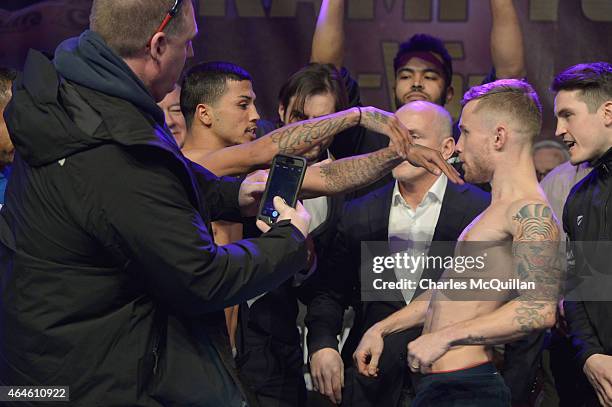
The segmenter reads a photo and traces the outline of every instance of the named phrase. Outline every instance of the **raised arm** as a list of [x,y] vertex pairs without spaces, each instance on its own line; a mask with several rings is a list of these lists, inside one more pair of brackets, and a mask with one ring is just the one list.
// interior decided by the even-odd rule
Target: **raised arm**
[[491,0],[492,25],[491,36],[491,49],[492,59],[496,72],[496,77],[500,79],[505,78],[525,78],[526,72],[522,33],[520,23],[512,0]]
[[550,207],[543,203],[533,203],[522,206],[512,217],[514,232],[513,248],[514,262],[516,266],[516,277],[523,282],[535,283],[535,290],[519,290],[519,296],[492,312],[476,318],[451,325],[439,331],[422,336],[408,345],[410,365],[420,366],[422,371],[427,371],[428,367],[448,351],[454,345],[491,345],[507,343],[522,337],[534,331],[551,327],[556,319],[556,305],[559,298],[561,281],[559,247],[559,228]]
[[312,43],[311,55],[310,62],[319,63],[331,63],[339,69],[342,67],[344,55],[344,26],[345,0],[323,0],[321,6]]

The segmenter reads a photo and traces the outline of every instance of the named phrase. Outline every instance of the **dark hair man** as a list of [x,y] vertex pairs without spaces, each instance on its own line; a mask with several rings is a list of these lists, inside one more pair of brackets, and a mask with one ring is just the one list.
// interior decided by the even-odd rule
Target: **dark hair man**
[[[466,180],[473,183],[492,182],[492,203],[461,233],[455,255],[463,255],[472,250],[483,253],[467,242],[512,242],[512,250],[492,248],[494,257],[484,272],[502,278],[515,274],[521,282],[537,281],[539,285],[530,291],[528,284],[517,288],[518,296],[509,296],[512,290],[495,297],[468,296],[453,300],[453,294],[443,288],[426,291],[418,300],[373,326],[365,334],[353,357],[363,375],[376,376],[378,361],[384,345],[383,336],[423,324],[423,335],[408,344],[408,362],[412,371],[424,373],[417,385],[417,395],[412,405],[416,407],[433,405],[506,406],[510,403],[509,391],[492,364],[489,346],[513,341],[534,331],[548,328],[554,324],[560,279],[557,262],[558,226],[544,195],[537,182],[531,154],[533,141],[541,129],[541,109],[535,90],[525,82],[514,80],[501,80],[470,89],[464,97],[460,128],[462,133],[456,149],[462,162]],[[451,268],[444,272],[443,279],[459,277]],[[476,278],[469,272],[462,277]]]
[[[612,166],[612,65],[606,61],[572,66],[557,76],[551,86],[555,93],[555,114],[557,118],[556,134],[569,148],[570,162],[575,165],[586,162],[591,163],[592,171],[573,188],[566,202],[563,214],[563,224],[570,243],[568,262],[568,276],[578,278],[602,272],[607,279],[610,266],[608,253],[609,243],[612,238],[610,193],[612,189],[610,174]],[[576,354],[577,363],[592,386],[584,385],[576,398],[583,406],[612,405],[612,324],[610,318],[611,308],[609,298],[596,298],[595,292],[584,291],[570,301],[566,298],[564,308]],[[605,279],[598,279],[597,288],[609,293],[611,286]],[[605,241],[604,246],[595,245],[594,241]]]
[[71,403],[76,406],[244,405],[248,395],[241,387],[229,347],[222,309],[276,287],[306,265],[305,239],[310,217],[300,204],[294,209],[275,199],[282,220],[260,238],[224,246],[215,246],[210,233],[209,222],[218,219],[238,220],[242,214],[254,215],[256,203],[253,195],[262,191],[264,185],[221,179],[183,157],[164,123],[164,113],[156,104],[173,88],[187,58],[193,55],[191,40],[198,34],[192,1],[93,0],[89,30],[59,45],[53,62],[37,52],[31,51],[6,113],[7,124],[17,151],[8,199],[0,214],[0,384],[5,385],[69,385]]
[[[409,140],[407,131],[392,114],[372,108],[355,108],[334,113],[335,104],[328,103],[331,96],[327,93],[304,94],[302,89],[295,88],[301,93],[293,94],[287,107],[280,104],[279,114],[290,123],[254,141],[256,125],[258,119],[251,77],[244,69],[227,62],[210,62],[196,65],[186,73],[182,85],[181,106],[188,124],[188,134],[183,151],[187,157],[211,170],[218,175],[236,175],[269,165],[274,155],[280,152],[295,154],[306,154],[313,162],[321,152],[320,144],[328,144],[335,134],[345,129],[359,124],[393,137],[400,146]],[[307,196],[329,195],[344,192],[374,181],[403,160],[391,147],[367,155],[309,167],[306,172],[303,189]],[[294,399],[301,389],[294,373],[296,370],[304,388],[300,362],[300,366],[290,372],[281,369],[280,384],[268,394],[258,385],[257,397],[272,396],[264,403],[278,402],[287,397]],[[452,169],[447,165],[438,152],[416,145],[408,145],[408,157],[416,163],[435,164],[450,173],[453,181],[459,180]],[[215,237],[230,241],[239,235],[231,226],[217,224]],[[302,78],[318,68],[310,65],[296,74]],[[268,372],[257,376],[260,381],[279,372]],[[295,105],[296,99],[304,98],[304,106]],[[297,347],[292,343],[287,346],[293,355]],[[285,386],[287,375],[294,385],[290,387]],[[292,304],[283,304],[284,310],[296,304],[294,296]],[[293,319],[290,332],[295,334],[295,316]],[[267,353],[261,350],[256,355],[266,357]],[[228,313],[228,325],[232,331],[231,317]],[[309,120],[299,122],[305,115]],[[302,270],[296,266],[295,273]],[[309,155],[313,149],[316,155]]]
[[358,125],[377,131],[394,139],[394,146],[365,156],[355,157],[307,169],[303,190],[317,195],[338,193],[375,181],[405,158],[432,171],[442,170],[454,181],[458,181],[456,174],[442,159],[438,152],[416,145],[412,145],[407,131],[393,114],[371,107],[355,108],[305,121],[289,124],[255,140],[256,123],[259,118],[256,107],[251,77],[241,68],[228,62],[210,62],[196,65],[187,72],[182,84],[181,107],[188,126],[188,133],[183,150],[186,156],[219,176],[247,173],[255,169],[269,166],[275,154],[282,153],[301,155],[327,141],[339,132]]
[[[394,60],[394,83],[393,90],[397,108],[410,101],[421,100],[443,105],[451,101],[455,94],[452,84],[452,60],[446,48],[440,39],[427,34],[416,34],[400,45]],[[490,0],[492,23],[490,41],[494,72],[489,81],[499,78],[520,78],[525,76],[524,51],[520,23],[512,0]],[[323,0],[312,44],[311,62],[332,63],[339,69],[343,66],[344,44],[344,18],[345,0]],[[332,151],[338,157],[375,151],[385,144],[387,140],[367,134],[354,137],[350,142],[347,138],[336,140],[332,146]]]
[[6,106],[11,98],[12,94],[11,89],[12,83],[16,77],[16,73],[14,71],[4,68],[0,68],[0,207],[3,205],[5,192],[10,172],[10,164],[12,163],[14,156],[14,147],[10,138],[3,114]]

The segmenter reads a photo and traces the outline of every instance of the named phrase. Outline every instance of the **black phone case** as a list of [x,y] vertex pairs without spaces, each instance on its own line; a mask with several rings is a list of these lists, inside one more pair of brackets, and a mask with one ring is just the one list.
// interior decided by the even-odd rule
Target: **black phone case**
[[303,164],[296,190],[293,194],[291,201],[286,203],[294,208],[297,202],[299,193],[301,189],[307,167],[307,163],[305,158],[297,156],[282,154],[278,154],[273,158],[269,176],[267,180],[265,190],[260,202],[257,218],[262,220],[269,225],[273,225],[274,223],[271,218],[262,214],[269,190],[270,185],[274,175],[274,170],[278,160],[285,159],[297,160],[302,162]]

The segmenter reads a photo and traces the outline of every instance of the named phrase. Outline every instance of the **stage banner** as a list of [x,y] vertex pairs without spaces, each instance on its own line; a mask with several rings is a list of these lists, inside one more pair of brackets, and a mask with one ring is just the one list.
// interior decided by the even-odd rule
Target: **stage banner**
[[[472,85],[479,84],[491,68],[490,39],[491,22],[489,0],[347,0],[346,23],[345,65],[360,83],[363,103],[385,109],[393,109],[393,77],[392,60],[399,44],[415,33],[423,32],[438,36],[445,41],[454,59],[455,74],[453,78],[457,96],[447,107],[456,118],[459,113],[461,94]],[[276,120],[277,94],[284,80],[293,72],[308,62],[315,23],[321,0],[195,0],[200,34],[194,43],[195,57],[191,62],[222,60],[234,62],[248,70],[254,78],[258,109],[263,118]],[[554,75],[569,66],[580,62],[612,60],[612,0],[515,0],[523,30],[529,81],[534,84],[543,101],[545,123],[542,137],[549,138],[554,136],[553,99],[549,88]],[[50,52],[65,38],[76,35],[87,27],[91,0],[1,0],[0,5],[0,64],[17,68],[22,66],[28,47]]]

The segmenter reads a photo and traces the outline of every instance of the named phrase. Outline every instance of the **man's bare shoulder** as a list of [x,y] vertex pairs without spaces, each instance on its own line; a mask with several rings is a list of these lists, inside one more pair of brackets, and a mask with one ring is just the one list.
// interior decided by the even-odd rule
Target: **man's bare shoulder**
[[535,196],[516,200],[509,204],[507,209],[506,216],[514,241],[558,241],[560,228],[559,224],[549,203],[544,196]]

